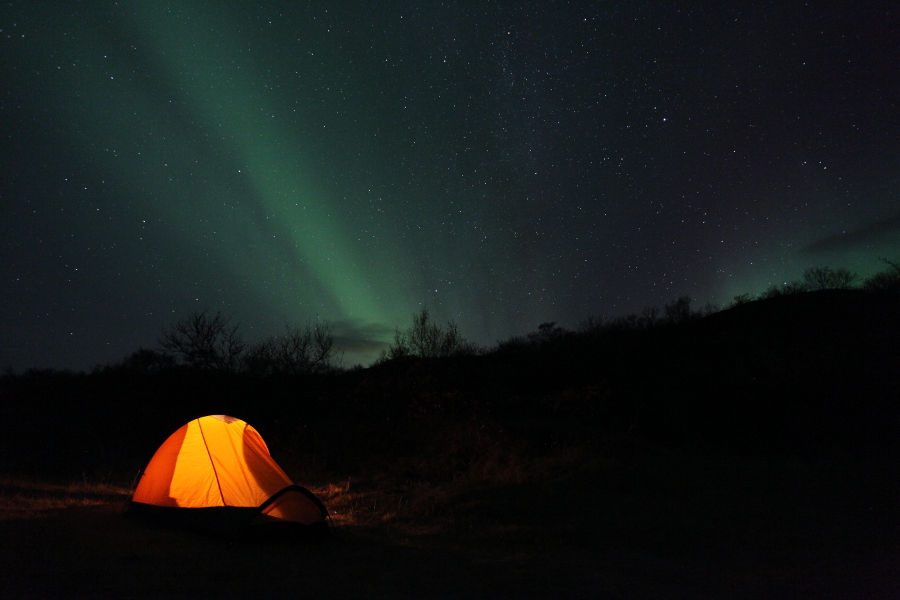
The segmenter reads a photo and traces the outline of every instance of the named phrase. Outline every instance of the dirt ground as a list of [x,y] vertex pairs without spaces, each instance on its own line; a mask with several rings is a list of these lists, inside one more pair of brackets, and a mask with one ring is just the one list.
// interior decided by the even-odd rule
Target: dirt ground
[[683,517],[677,510],[666,516],[647,506],[611,508],[608,520],[591,523],[598,537],[587,544],[583,535],[568,540],[563,530],[547,530],[539,537],[479,543],[477,536],[450,542],[396,528],[339,524],[334,535],[325,540],[247,542],[178,529],[123,516],[121,497],[99,495],[60,506],[45,501],[29,512],[7,510],[0,524],[0,586],[2,598],[208,598],[853,598],[900,598],[900,552],[892,531],[880,520],[838,519],[825,531],[806,531],[821,521],[802,519],[789,528],[760,525],[754,534],[752,518],[727,525],[727,518],[713,514],[706,525],[693,513],[691,526],[703,531],[688,544],[662,539],[680,527],[653,526]]

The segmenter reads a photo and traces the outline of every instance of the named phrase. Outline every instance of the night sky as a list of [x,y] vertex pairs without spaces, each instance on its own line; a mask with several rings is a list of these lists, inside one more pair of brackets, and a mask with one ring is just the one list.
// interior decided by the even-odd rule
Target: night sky
[[367,364],[424,303],[439,323],[454,319],[465,337],[484,346],[532,331],[547,320],[572,329],[588,316],[617,316],[690,294],[701,307],[799,278],[811,266],[846,267],[867,276],[881,269],[879,258],[900,259],[900,12],[892,2],[722,2],[718,8],[690,2],[399,2],[27,1],[0,5],[0,153],[0,366],[83,369],[120,360],[140,347],[156,347],[159,328],[204,307],[228,313],[251,341],[318,318],[332,323],[348,365]]

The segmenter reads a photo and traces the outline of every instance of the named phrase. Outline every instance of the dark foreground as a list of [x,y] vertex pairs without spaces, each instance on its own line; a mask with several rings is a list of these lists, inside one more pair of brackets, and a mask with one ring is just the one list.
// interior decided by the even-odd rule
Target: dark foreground
[[[610,493],[575,494],[577,485],[570,483],[554,501],[522,498],[527,510],[516,513],[513,500],[505,517],[484,517],[447,528],[423,518],[403,520],[385,512],[358,508],[387,494],[377,488],[352,500],[360,512],[355,518],[337,514],[338,531],[327,539],[248,542],[196,533],[122,516],[122,496],[97,494],[84,501],[70,491],[68,507],[50,506],[41,499],[48,495],[21,482],[5,484],[4,499],[34,504],[32,512],[6,510],[0,525],[0,578],[4,598],[106,597],[155,598],[351,598],[900,598],[900,541],[897,513],[896,477],[884,471],[819,471],[818,475],[797,464],[743,464],[743,472],[694,490],[667,489],[664,493]],[[334,496],[329,504],[350,511],[349,499]],[[546,513],[547,521],[536,522],[524,513]],[[490,506],[489,498],[472,498],[473,505]],[[505,501],[491,492],[495,506]]]
[[[0,415],[7,426],[0,442],[0,514],[0,599],[61,597],[208,598],[803,598],[900,599],[900,343],[899,298],[850,290],[827,290],[748,303],[699,319],[648,329],[614,327],[532,336],[483,356],[395,360],[375,367],[316,377],[261,377],[125,364],[88,373],[30,372],[0,376]],[[149,524],[120,516],[128,486],[166,437],[190,419],[209,414],[230,414],[254,425],[292,480],[315,491],[333,515],[338,534],[325,541],[240,542]]]

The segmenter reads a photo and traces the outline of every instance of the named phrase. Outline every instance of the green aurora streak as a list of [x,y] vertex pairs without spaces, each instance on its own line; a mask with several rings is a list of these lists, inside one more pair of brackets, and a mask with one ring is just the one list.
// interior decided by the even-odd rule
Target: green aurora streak
[[[84,131],[94,152],[98,147],[126,188],[141,191],[147,215],[165,227],[177,247],[194,261],[199,258],[226,271],[223,281],[249,283],[258,287],[253,299],[269,298],[268,315],[292,309],[290,317],[320,312],[364,326],[401,322],[408,317],[400,302],[398,286],[377,278],[371,267],[375,257],[358,258],[367,252],[353,240],[354,224],[343,218],[325,186],[317,184],[306,165],[314,161],[315,139],[302,131],[329,126],[299,109],[286,109],[263,75],[272,70],[252,57],[252,47],[260,44],[228,19],[228,9],[208,7],[207,11],[197,10],[198,2],[180,4],[180,17],[171,18],[165,5],[132,2],[129,12],[134,16],[133,32],[144,36],[127,45],[128,58],[103,57],[112,64],[99,64],[100,42],[83,44],[78,63],[95,66],[90,85],[82,69],[70,83],[78,113],[89,116]],[[161,80],[170,97],[127,73],[122,59],[142,64],[137,71]],[[395,242],[381,240],[376,261],[388,265],[399,264]],[[214,13],[217,33],[202,25]],[[259,265],[268,265],[272,277],[264,278]],[[191,270],[184,263],[182,273],[189,278]],[[216,214],[238,211],[225,219]]]

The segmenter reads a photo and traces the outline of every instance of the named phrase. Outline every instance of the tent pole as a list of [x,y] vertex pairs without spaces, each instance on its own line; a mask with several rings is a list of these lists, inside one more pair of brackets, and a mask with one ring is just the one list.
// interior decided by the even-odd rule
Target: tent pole
[[214,460],[213,460],[208,446],[200,419],[197,419],[197,424],[200,430],[201,436],[203,440],[204,446],[207,452],[215,477],[217,486],[223,506],[227,506],[225,501]]

